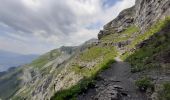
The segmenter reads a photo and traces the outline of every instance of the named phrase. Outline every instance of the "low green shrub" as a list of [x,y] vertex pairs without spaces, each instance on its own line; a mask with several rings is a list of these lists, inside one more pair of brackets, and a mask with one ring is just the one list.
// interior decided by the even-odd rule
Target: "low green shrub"
[[151,88],[153,91],[154,86],[150,78],[146,77],[144,77],[142,78],[137,80],[135,83],[141,91],[145,91],[149,88]]
[[159,100],[170,100],[170,82],[167,82],[163,84],[163,90],[161,91],[159,91],[159,98],[158,96]]

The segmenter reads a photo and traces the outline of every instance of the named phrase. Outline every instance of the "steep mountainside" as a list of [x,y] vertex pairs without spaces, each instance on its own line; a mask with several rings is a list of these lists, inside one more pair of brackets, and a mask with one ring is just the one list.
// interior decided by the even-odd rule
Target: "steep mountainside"
[[17,92],[10,98],[17,100],[50,100],[48,99],[57,100],[69,100],[73,99],[86,100],[133,100],[170,100],[170,80],[170,70],[170,52],[170,43],[169,39],[170,35],[170,0],[137,0],[135,6],[132,7],[123,11],[113,20],[104,26],[103,30],[100,31],[98,35],[98,40],[91,40],[80,46],[74,47],[62,47],[59,49],[53,50],[41,56],[36,60],[22,68],[21,71],[22,77],[17,77],[20,81],[17,89],[15,88]]
[[30,64],[29,64],[22,69],[22,76],[19,78],[22,80],[21,85],[21,87],[17,92],[13,98],[14,99],[18,100],[19,99],[37,100],[37,99],[39,100],[51,97],[54,91],[53,88],[54,88],[53,85],[57,76],[58,76],[59,72],[64,68],[60,67],[65,65],[65,64],[76,51],[77,48],[75,47],[64,47],[64,46],[58,49],[54,50],[53,50],[41,56]]
[[[169,70],[169,65],[170,67],[169,58],[170,58],[169,54],[170,48],[169,50],[170,44],[169,38],[170,34],[170,1],[168,0],[161,1],[159,0],[137,0],[135,6],[126,10],[122,11],[118,17],[104,26],[104,30],[100,31],[100,32],[98,36],[101,42],[103,42],[108,45],[109,44],[111,44],[117,47],[117,48],[120,53],[120,57],[131,64],[131,70],[132,74],[129,80],[134,79],[132,80],[136,80],[136,84],[139,88],[140,90],[145,91],[146,91],[147,97],[148,99],[157,100],[169,100],[170,91],[168,90],[170,86],[169,79],[170,81]],[[99,99],[103,100],[99,96],[98,100]],[[141,96],[140,99],[142,100],[146,100],[146,97],[145,99],[141,99]],[[134,100],[139,100],[139,98],[137,98]]]
[[[65,89],[67,85],[71,85],[70,86],[74,83],[70,83],[66,84],[66,86],[59,86],[61,85],[56,83],[56,82],[60,77],[64,77],[66,73],[70,75],[70,77],[73,77],[74,73],[69,73],[66,69],[67,66],[70,66],[74,59],[82,52],[93,45],[94,45],[99,41],[96,39],[91,39],[80,46],[74,47],[70,47],[62,46],[61,48],[53,50],[43,55],[42,55],[37,59],[33,61],[33,62],[22,67],[17,68],[12,71],[6,73],[2,73],[2,75],[0,77],[1,78],[0,80],[2,84],[5,83],[9,83],[6,85],[1,85],[0,88],[5,88],[9,87],[10,88],[5,90],[7,91],[5,91],[2,89],[0,89],[0,95],[1,99],[4,99],[11,98],[11,95],[15,94],[12,98],[17,100],[20,99],[36,99],[34,100],[41,99],[49,99],[55,93],[54,88],[55,85],[53,84],[58,84],[55,86],[61,88],[65,87]],[[16,85],[15,85],[10,81],[14,81],[12,80],[16,80]],[[81,79],[78,76],[74,76],[79,78],[78,79],[74,78],[77,80]],[[65,81],[64,79],[63,83]],[[70,78],[66,79],[67,80]]]
[[[58,49],[54,50],[53,50],[43,55],[42,55],[31,63],[14,69],[12,69],[8,71],[1,74],[0,79],[0,98],[5,100],[9,98],[11,98],[11,96],[17,93],[21,93],[19,92],[22,91],[22,97],[25,98],[31,96],[31,93],[35,91],[37,86],[37,88],[40,88],[39,84],[40,85],[48,85],[48,81],[51,81],[54,72],[51,71],[59,70],[56,68],[65,61],[70,58],[71,55],[75,52],[76,48],[77,47],[64,47],[64,46]],[[23,91],[26,87],[26,89],[23,93]],[[17,96],[16,99],[18,100]],[[35,88],[35,90],[32,89]],[[27,92],[27,94],[24,93]]]
[[[68,89],[61,91],[57,92],[55,96],[51,99],[57,100],[64,99],[76,98],[77,95],[81,95],[76,99],[84,100],[83,99],[87,100],[96,99],[102,100],[119,99],[123,98],[127,100],[142,100],[151,99],[156,100],[160,99],[164,100],[168,100],[170,92],[166,89],[160,87],[165,87],[169,88],[169,83],[163,83],[168,81],[170,77],[167,73],[169,73],[168,66],[169,68],[169,63],[167,59],[169,59],[168,49],[170,44],[168,40],[170,31],[169,32],[170,17],[169,19],[170,13],[170,0],[159,1],[161,0],[137,0],[136,5],[132,7],[121,12],[118,17],[113,20],[104,26],[104,29],[99,32],[98,36],[99,40],[96,46],[103,47],[101,48],[108,47],[114,47],[116,50],[116,52],[111,53],[116,55],[111,57],[117,56],[130,63],[131,66],[124,64],[118,63],[112,66],[108,70],[110,71],[103,72],[105,76],[109,76],[103,78],[103,74],[99,74],[99,78],[93,77],[97,74],[91,76],[94,80],[91,82],[81,81],[74,86]],[[84,73],[84,69],[83,65],[79,65],[81,66],[76,66],[76,72]],[[113,68],[121,73],[125,73],[130,76],[124,76],[116,73]],[[137,89],[138,86],[140,91],[145,91],[144,94],[140,93]],[[159,92],[164,91],[168,91],[164,95]],[[94,53],[97,51],[89,49],[88,52],[93,51]],[[120,66],[124,66],[126,68],[118,68]],[[128,66],[131,72],[127,72]],[[107,73],[115,73],[110,75],[107,75]],[[116,79],[114,79],[113,75],[115,75]],[[90,60],[89,56],[87,60]],[[129,87],[127,85],[123,85],[127,83]],[[97,67],[102,69],[102,67]],[[94,48],[95,46],[90,47]]]

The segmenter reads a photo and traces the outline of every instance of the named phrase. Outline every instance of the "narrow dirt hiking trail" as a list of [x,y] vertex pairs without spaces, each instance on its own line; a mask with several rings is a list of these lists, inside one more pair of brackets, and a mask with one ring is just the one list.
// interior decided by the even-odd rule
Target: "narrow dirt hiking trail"
[[95,83],[95,88],[90,89],[89,88],[87,92],[79,96],[78,95],[78,100],[147,100],[147,98],[145,94],[139,92],[136,87],[135,84],[135,82],[132,77],[133,77],[132,73],[130,71],[130,66],[128,63],[120,61],[122,60],[118,58],[120,57],[116,57],[115,59],[117,62],[112,64],[109,69],[107,69],[99,74],[97,80],[96,85]]

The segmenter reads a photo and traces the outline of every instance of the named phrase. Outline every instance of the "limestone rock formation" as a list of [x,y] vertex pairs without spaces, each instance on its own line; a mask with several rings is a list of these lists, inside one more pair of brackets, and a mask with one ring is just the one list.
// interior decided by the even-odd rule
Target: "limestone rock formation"
[[132,7],[123,11],[113,20],[107,24],[102,28],[104,29],[100,31],[98,35],[98,38],[101,39],[103,35],[104,36],[115,32],[120,32],[124,29],[128,27],[128,26],[134,24],[141,28],[140,29],[141,32],[145,32],[149,27],[159,20],[165,18],[165,17],[170,15],[170,1],[168,0],[162,0],[164,1],[158,0],[136,0],[136,2],[135,6]]

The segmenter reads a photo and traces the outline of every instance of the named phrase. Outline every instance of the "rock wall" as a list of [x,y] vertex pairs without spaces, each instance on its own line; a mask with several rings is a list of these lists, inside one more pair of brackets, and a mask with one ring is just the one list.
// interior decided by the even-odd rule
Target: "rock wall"
[[101,39],[102,37],[111,33],[117,32],[121,32],[122,31],[127,27],[132,24],[133,24],[134,20],[135,16],[134,18],[135,12],[135,7],[130,7],[132,8],[129,8],[125,10],[124,10],[121,12],[120,13],[117,17],[118,18],[116,18],[107,24],[105,25],[104,26],[102,31],[101,29],[98,35],[98,39]]
[[157,21],[157,20],[165,18],[166,16],[170,16],[170,0],[136,0],[135,10],[136,10],[135,24],[140,27],[142,31],[144,31],[151,25]]
[[118,33],[122,31],[128,27],[129,26],[133,24],[134,24],[139,27],[142,33],[146,31],[149,27],[160,19],[164,19],[166,16],[170,16],[170,0],[136,0],[136,2],[135,6],[132,7],[125,10],[121,12],[120,13],[116,18],[107,24],[102,28],[104,29],[100,31],[98,35],[98,39],[101,39],[103,36],[117,32]]

